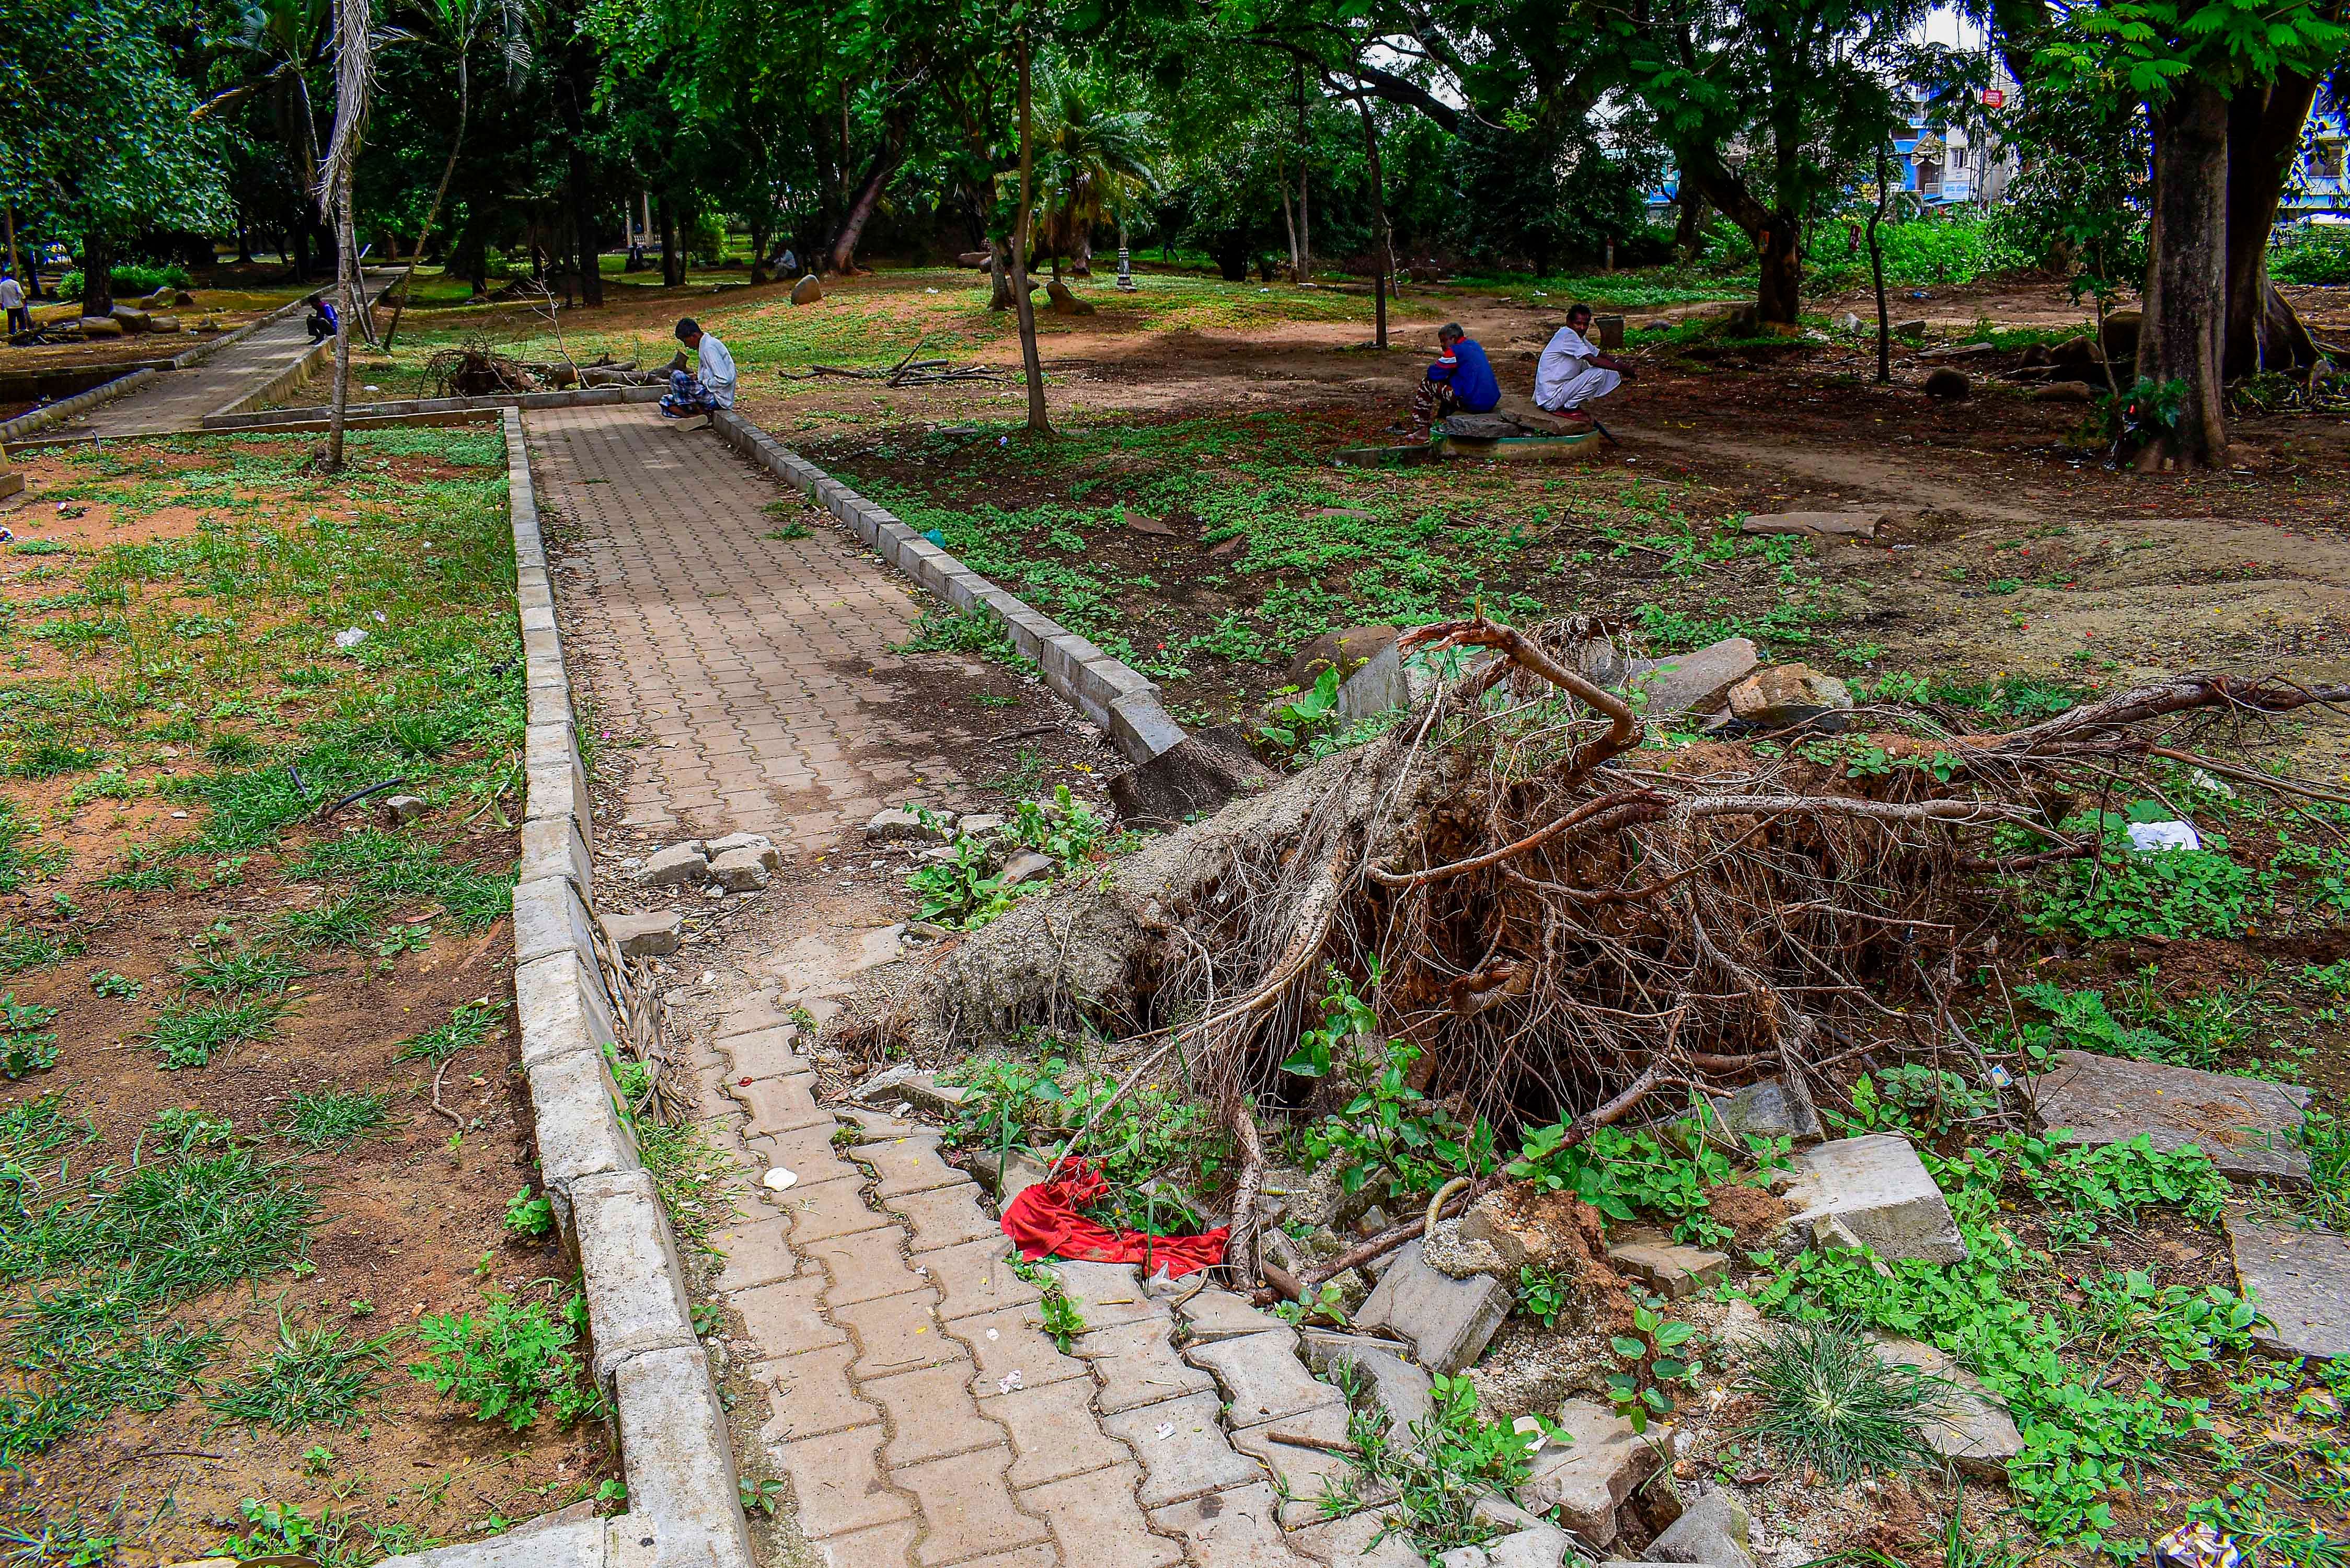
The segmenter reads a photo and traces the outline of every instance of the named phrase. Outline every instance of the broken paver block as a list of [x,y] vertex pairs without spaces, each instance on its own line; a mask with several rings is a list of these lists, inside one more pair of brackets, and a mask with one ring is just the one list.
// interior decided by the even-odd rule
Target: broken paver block
[[1794,1212],[1789,1223],[1803,1227],[1833,1217],[1885,1260],[1964,1261],[1969,1251],[1943,1198],[1908,1139],[1894,1135],[1876,1134],[1829,1142],[1794,1156],[1790,1166],[1794,1179],[1785,1196]]
[[1736,683],[1727,692],[1731,717],[1749,723],[1776,727],[1804,722],[1830,711],[1848,711],[1854,704],[1845,682],[1799,663],[1770,667]]
[[2028,1081],[2027,1089],[2045,1127],[2069,1129],[2079,1142],[2095,1145],[2123,1143],[2143,1134],[2157,1151],[2172,1151],[2191,1143],[2200,1148],[2222,1173],[2238,1179],[2280,1179],[2305,1185],[2309,1179],[2309,1158],[2293,1138],[2303,1122],[2309,1090],[2253,1078],[2072,1050],[2055,1052],[2050,1071]]
[[1165,1317],[1162,1310],[1148,1297],[1136,1264],[1060,1259],[1048,1265],[1061,1290],[1090,1331]]
[[764,835],[747,832],[740,832],[708,841],[704,851],[713,860],[722,856],[738,851],[748,851],[755,853],[761,864],[771,872],[780,866],[780,857],[772,840]]
[[2017,1426],[1989,1389],[1935,1346],[1913,1340],[1888,1338],[1873,1345],[1879,1359],[1890,1365],[1914,1366],[1937,1383],[1939,1408],[1918,1424],[1926,1445],[1964,1474],[1988,1480],[2004,1479],[2007,1463],[2020,1455],[2024,1444]]
[[1635,1241],[1607,1248],[1607,1257],[1622,1272],[1632,1273],[1667,1300],[1679,1301],[1702,1287],[1721,1282],[1727,1277],[1727,1255],[1700,1248],[1671,1243]]
[[1727,1490],[1716,1489],[1692,1503],[1651,1544],[1646,1555],[1651,1562],[1709,1565],[1712,1568],[1751,1568],[1752,1561],[1748,1549],[1749,1520],[1743,1505]]
[[1509,1501],[1503,1494],[1489,1493],[1476,1501],[1471,1515],[1478,1522],[1503,1532],[1484,1542],[1485,1561],[1494,1568],[1555,1568],[1575,1560],[1570,1554],[1573,1544],[1565,1531]]
[[1185,1351],[1187,1361],[1210,1372],[1224,1394],[1230,1426],[1238,1430],[1292,1417],[1315,1408],[1344,1407],[1344,1399],[1336,1389],[1314,1378],[1298,1355],[1296,1332],[1284,1326],[1271,1332],[1194,1345]]
[[1636,1490],[1668,1461],[1669,1450],[1663,1434],[1636,1435],[1629,1422],[1608,1407],[1589,1399],[1569,1399],[1561,1407],[1556,1419],[1571,1441],[1562,1447],[1548,1442],[1536,1453],[1527,1478],[1515,1490],[1521,1505],[1544,1513],[1555,1507],[1562,1523],[1595,1546],[1606,1547],[1618,1533],[1617,1511]]
[[1825,1134],[1814,1106],[1806,1095],[1790,1091],[1784,1079],[1773,1076],[1712,1101],[1705,1129],[1709,1138],[1740,1156],[1749,1153],[1745,1137],[1786,1137],[1799,1143],[1818,1141]]
[[1794,535],[1873,538],[1886,519],[1883,512],[1792,512],[1783,514],[1749,515],[1742,524],[1742,532],[1751,535]]
[[1042,877],[1049,878],[1059,864],[1054,857],[1034,850],[1024,850],[1007,859],[1000,877],[1002,886],[1014,886]]
[[1406,1439],[1411,1427],[1433,1415],[1432,1383],[1428,1371],[1405,1359],[1393,1345],[1354,1334],[1311,1328],[1303,1331],[1307,1362],[1317,1374],[1328,1374],[1333,1366],[1350,1366],[1365,1379],[1390,1418],[1390,1433],[1399,1440]]
[[1634,661],[1628,684],[1647,693],[1646,713],[1654,718],[1686,712],[1703,716],[1719,711],[1725,705],[1730,688],[1760,667],[1761,652],[1750,639],[1733,638],[1689,653],[1654,661]]
[[1043,1181],[1047,1174],[1047,1163],[1024,1151],[1014,1150],[1001,1156],[995,1151],[983,1151],[972,1157],[968,1166],[985,1187],[996,1196],[999,1210],[1009,1205],[1020,1193]]
[[[908,808],[889,808],[879,813],[867,822],[866,832],[868,837],[884,841],[909,841],[929,839],[937,836],[936,831],[926,826],[915,811]],[[950,820],[942,815],[940,819],[942,825]]]
[[1368,1330],[1388,1330],[1410,1342],[1420,1363],[1433,1371],[1454,1375],[1474,1362],[1505,1319],[1513,1301],[1511,1286],[1482,1273],[1461,1280],[1451,1279],[1423,1259],[1420,1241],[1414,1240],[1393,1254],[1395,1260],[1356,1317],[1359,1326]]
[[754,891],[766,888],[770,879],[770,862],[775,851],[745,847],[727,851],[712,859],[709,866],[711,880],[717,887],[728,892]]
[[1277,1317],[1250,1306],[1243,1297],[1219,1287],[1208,1286],[1192,1293],[1193,1280],[1169,1282],[1164,1288],[1175,1292],[1180,1303],[1177,1310],[1183,1325],[1185,1345],[1201,1345],[1277,1329],[1284,1326]]
[[2273,1355],[2325,1358],[2350,1355],[2350,1239],[2330,1231],[2258,1224],[2232,1214],[2224,1221],[2242,1293],[2263,1315],[2251,1330],[2255,1342]]
[[639,881],[649,887],[684,887],[698,886],[708,877],[710,864],[703,844],[696,839],[663,847],[648,857],[639,873]]
[[681,943],[682,917],[675,910],[638,913],[615,913],[600,917],[600,922],[607,936],[624,958],[667,956],[677,952]]

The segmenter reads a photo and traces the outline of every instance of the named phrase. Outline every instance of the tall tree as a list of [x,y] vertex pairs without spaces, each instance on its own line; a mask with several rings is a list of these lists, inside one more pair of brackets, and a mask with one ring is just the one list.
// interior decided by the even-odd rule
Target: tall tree
[[360,304],[353,185],[373,74],[372,56],[373,30],[369,0],[334,0],[335,114],[330,142],[320,171],[319,196],[335,216],[338,306],[331,410],[325,468],[332,473],[343,469],[350,375],[350,333]]
[[1016,101],[1018,145],[1018,202],[1011,250],[1014,303],[1027,396],[1027,429],[1039,433],[1050,433],[1048,411],[1045,396],[1033,302],[1028,286],[1028,261],[1033,226],[1034,138],[1032,125],[1033,69],[1030,41],[1024,20],[1014,26],[1014,36],[1017,77]]

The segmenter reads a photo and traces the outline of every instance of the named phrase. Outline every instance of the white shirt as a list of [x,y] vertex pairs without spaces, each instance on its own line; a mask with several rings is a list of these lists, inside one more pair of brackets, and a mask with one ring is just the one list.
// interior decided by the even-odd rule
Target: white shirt
[[14,276],[0,277],[0,308],[14,310],[23,306],[25,296],[21,286]]
[[697,378],[719,407],[730,409],[734,406],[738,371],[731,353],[718,338],[704,331],[697,347],[700,367]]
[[1562,326],[1543,351],[1538,363],[1533,400],[1542,408],[1556,408],[1567,385],[1588,371],[1601,349],[1569,326]]

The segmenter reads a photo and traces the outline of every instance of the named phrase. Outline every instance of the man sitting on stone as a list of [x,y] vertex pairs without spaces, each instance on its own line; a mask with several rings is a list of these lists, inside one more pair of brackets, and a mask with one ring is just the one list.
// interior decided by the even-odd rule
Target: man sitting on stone
[[1587,305],[1576,304],[1568,311],[1567,324],[1560,328],[1542,352],[1537,369],[1533,401],[1541,410],[1587,425],[1593,421],[1583,405],[1613,393],[1624,379],[1636,376],[1636,367],[1630,362],[1605,353],[1586,336],[1593,316]]
[[314,344],[335,337],[338,329],[338,317],[335,306],[321,294],[314,295],[308,301],[309,310],[305,322],[309,340]]
[[671,371],[671,390],[660,401],[660,411],[666,418],[680,419],[702,415],[734,406],[738,374],[730,352],[719,339],[704,331],[694,319],[682,317],[674,328],[677,339],[699,357],[699,374],[678,368]]
[[1424,431],[1438,420],[1454,413],[1486,413],[1497,407],[1501,396],[1497,378],[1481,344],[1467,337],[1459,323],[1448,323],[1438,329],[1440,355],[1428,369],[1425,379],[1415,389],[1411,406],[1414,425]]

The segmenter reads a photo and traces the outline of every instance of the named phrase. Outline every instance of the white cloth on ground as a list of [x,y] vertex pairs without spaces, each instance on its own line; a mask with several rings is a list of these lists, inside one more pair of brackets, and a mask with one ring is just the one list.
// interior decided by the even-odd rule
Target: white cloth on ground
[[1562,326],[1541,353],[1533,399],[1538,407],[1552,411],[1578,407],[1583,400],[1608,395],[1622,382],[1620,373],[1600,368],[1594,363],[1602,350],[1573,328]]
[[699,358],[698,379],[720,408],[730,409],[734,406],[738,374],[733,358],[721,340],[705,331],[696,347]]

